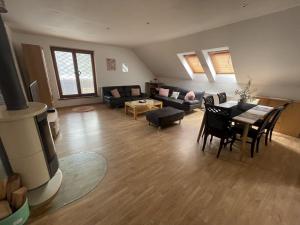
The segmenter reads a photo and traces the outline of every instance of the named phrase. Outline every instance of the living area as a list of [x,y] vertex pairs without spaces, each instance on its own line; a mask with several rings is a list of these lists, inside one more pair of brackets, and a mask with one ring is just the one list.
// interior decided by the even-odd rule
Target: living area
[[298,121],[300,108],[299,75],[300,70],[298,44],[299,37],[300,2],[274,0],[271,5],[269,1],[152,1],[80,1],[34,1],[0,0],[0,71],[1,106],[0,114],[0,224],[76,224],[89,225],[192,224],[265,224],[299,224],[300,125]]

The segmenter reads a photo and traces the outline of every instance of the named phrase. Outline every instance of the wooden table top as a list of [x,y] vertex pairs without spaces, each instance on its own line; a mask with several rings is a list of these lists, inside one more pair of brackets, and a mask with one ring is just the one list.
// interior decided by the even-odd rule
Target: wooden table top
[[162,104],[162,102],[157,100],[151,99],[146,99],[145,98],[146,102],[139,102],[140,100],[131,101],[125,102],[126,105],[132,107],[138,106],[142,106],[155,105]]
[[[236,121],[245,123],[249,124],[253,124],[259,120],[264,118],[273,108],[273,107],[261,105],[256,105],[256,106],[250,109],[245,112],[241,113],[241,114],[234,117],[233,116],[233,120],[237,120]],[[239,103],[236,101],[228,101],[219,105],[221,107],[228,108],[232,108],[232,107],[237,105]]]

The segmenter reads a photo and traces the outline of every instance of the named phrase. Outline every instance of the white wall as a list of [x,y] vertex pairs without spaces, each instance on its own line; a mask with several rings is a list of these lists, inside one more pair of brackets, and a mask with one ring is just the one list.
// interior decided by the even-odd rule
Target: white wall
[[[13,31],[12,35],[14,46],[18,56],[21,54],[21,43],[40,45],[44,50],[48,71],[50,83],[54,98],[54,103],[56,107],[61,107],[75,105],[95,103],[101,101],[101,96],[94,98],[84,98],[68,100],[59,100],[59,94],[51,55],[50,46],[56,46],[74,48],[94,51],[95,57],[96,77],[99,96],[101,93],[101,88],[102,86],[139,84],[144,91],[145,82],[153,79],[153,75],[140,59],[135,54],[132,49],[108,45],[75,41],[47,36],[27,34]],[[117,62],[117,70],[113,72],[106,70],[106,58],[115,58]],[[126,63],[129,68],[129,72],[127,73],[122,72],[121,67],[121,63]]]
[[[203,90],[211,92],[220,91],[224,90],[232,94],[239,84],[245,84],[250,76],[252,79],[258,95],[265,96],[295,99],[300,101],[300,52],[299,48],[300,40],[300,7],[296,7],[288,10],[253,19],[244,21],[172,40],[154,43],[141,46],[134,49],[136,53],[148,66],[151,70],[159,79],[167,83],[192,89]],[[200,55],[202,50],[220,47],[229,46],[236,74],[237,83],[233,82],[225,82],[222,77],[215,82],[210,82],[204,77],[195,80],[191,80],[178,58],[176,54],[183,52],[195,51]]]

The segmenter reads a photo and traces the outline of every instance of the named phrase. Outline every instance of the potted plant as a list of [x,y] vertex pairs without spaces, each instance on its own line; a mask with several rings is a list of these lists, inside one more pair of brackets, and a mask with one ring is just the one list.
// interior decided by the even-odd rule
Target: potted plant
[[252,88],[252,81],[250,78],[249,81],[248,81],[246,86],[244,88],[235,90],[235,94],[238,95],[239,95],[239,102],[237,103],[241,104],[245,103],[249,100],[252,99],[252,94],[253,94],[255,90],[253,89]]

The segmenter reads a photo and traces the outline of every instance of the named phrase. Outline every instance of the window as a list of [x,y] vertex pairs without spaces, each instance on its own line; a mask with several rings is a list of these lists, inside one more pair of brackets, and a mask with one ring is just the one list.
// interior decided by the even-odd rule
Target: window
[[228,50],[225,50],[221,51],[215,51],[209,52],[209,55],[211,59],[213,66],[215,70],[216,74],[234,74],[234,71],[230,53]]
[[75,97],[84,96],[89,96],[96,95],[96,81],[95,77],[94,56],[93,52],[91,51],[72,49],[56,47],[51,47],[52,57],[56,74],[57,82],[60,95],[61,98]]
[[195,54],[187,54],[189,55],[184,55],[184,57],[189,66],[195,75],[196,74],[204,73],[204,70],[201,64],[197,55]]

